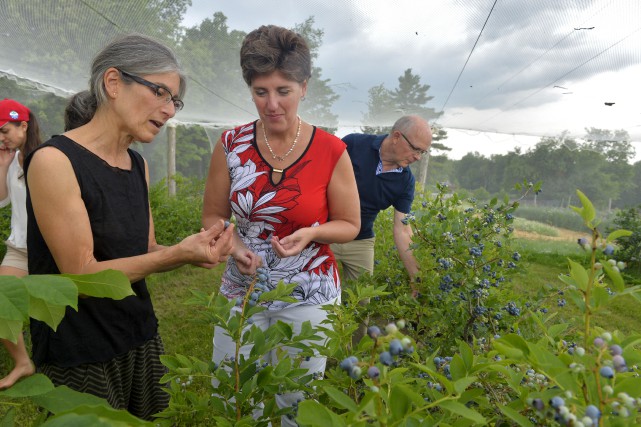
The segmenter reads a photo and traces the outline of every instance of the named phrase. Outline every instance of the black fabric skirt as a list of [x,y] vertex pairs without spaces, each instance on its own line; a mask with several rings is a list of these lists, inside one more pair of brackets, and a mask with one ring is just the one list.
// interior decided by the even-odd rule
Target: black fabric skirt
[[164,354],[164,347],[160,336],[156,335],[153,339],[134,349],[109,361],[102,363],[83,364],[75,367],[63,368],[46,364],[38,367],[37,371],[46,375],[57,386],[64,385],[77,391],[91,394],[106,399],[113,408],[126,410],[138,417],[145,420],[152,420],[154,415],[168,407],[169,395],[163,388],[166,384],[161,384],[160,379],[167,371],[166,367],[160,363],[160,355]]

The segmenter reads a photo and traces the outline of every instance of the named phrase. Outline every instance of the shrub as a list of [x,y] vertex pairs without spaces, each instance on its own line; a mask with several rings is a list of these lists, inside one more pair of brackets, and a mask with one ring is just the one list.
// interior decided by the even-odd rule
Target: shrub
[[154,220],[155,233],[157,242],[162,245],[173,245],[190,235],[198,232],[201,228],[202,221],[201,217],[203,201],[204,181],[199,179],[182,177],[179,174],[176,178],[176,196],[169,196],[165,179],[151,186],[149,192],[150,204]]
[[629,264],[629,266],[641,271],[641,207],[636,207],[617,212],[613,221],[617,228],[622,228],[633,232],[630,236],[621,237],[618,241],[619,244],[616,252],[617,258]]

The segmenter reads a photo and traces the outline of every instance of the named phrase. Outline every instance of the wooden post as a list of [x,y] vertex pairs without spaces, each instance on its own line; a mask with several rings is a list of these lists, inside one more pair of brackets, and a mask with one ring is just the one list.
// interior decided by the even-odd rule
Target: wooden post
[[168,145],[167,156],[167,174],[168,194],[171,196],[175,196],[176,192],[176,184],[175,180],[176,168],[176,122],[170,121],[167,128],[167,141]]

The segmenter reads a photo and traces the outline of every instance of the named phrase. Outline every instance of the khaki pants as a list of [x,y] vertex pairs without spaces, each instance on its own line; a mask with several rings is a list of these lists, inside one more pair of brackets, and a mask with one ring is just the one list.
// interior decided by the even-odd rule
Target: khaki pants
[[336,243],[329,245],[335,256],[336,260],[340,262],[342,266],[342,272],[344,281],[355,280],[365,272],[373,273],[374,267],[374,250],[375,238],[367,238],[369,239],[356,240],[346,243]]
[[[337,261],[341,263],[342,269],[343,282],[345,287],[349,286],[348,282],[357,279],[362,274],[366,272],[372,274],[374,269],[374,252],[375,238],[367,238],[369,239],[356,240],[346,243],[341,244],[337,243],[331,244],[330,248],[334,254]],[[366,334],[369,321],[369,317],[365,317],[359,327],[355,332],[352,338],[353,345],[356,346]],[[369,298],[359,302],[360,306],[365,306],[369,304]]]

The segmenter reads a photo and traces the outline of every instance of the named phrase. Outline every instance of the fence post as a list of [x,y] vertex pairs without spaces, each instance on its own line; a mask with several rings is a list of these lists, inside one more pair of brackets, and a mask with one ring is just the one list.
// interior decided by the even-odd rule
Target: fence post
[[168,145],[167,150],[167,176],[168,194],[171,196],[175,196],[176,192],[176,184],[175,180],[176,168],[176,124],[174,121],[170,121],[167,125],[167,141]]

